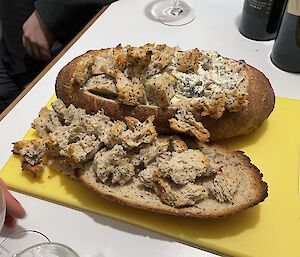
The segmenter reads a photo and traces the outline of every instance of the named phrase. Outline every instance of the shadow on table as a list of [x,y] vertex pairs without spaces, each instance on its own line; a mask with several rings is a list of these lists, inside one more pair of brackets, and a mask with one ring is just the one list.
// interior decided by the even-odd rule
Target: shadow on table
[[[153,213],[124,206],[117,206],[121,216],[123,212],[125,218],[132,215],[132,220],[125,221],[121,221],[114,219],[87,212],[86,214],[90,217],[97,223],[104,225],[119,231],[123,231],[128,233],[165,241],[172,242],[178,242],[222,256],[224,255],[213,250],[213,249],[205,249],[205,243],[207,240],[218,239],[233,237],[240,234],[249,229],[254,228],[259,221],[260,217],[260,206],[255,207],[228,217],[213,219],[207,219],[187,218]],[[141,217],[141,220],[135,220],[133,219],[136,217]],[[145,222],[144,224],[138,224],[140,221]],[[215,245],[212,241],[210,245]]]
[[65,177],[53,170],[49,172],[51,176],[57,176],[61,182],[60,186],[65,188],[66,193],[76,199],[76,204],[65,202],[61,202],[58,198],[53,201],[76,209],[88,211],[87,213],[95,222],[106,225],[118,230],[162,240],[170,240],[150,231],[152,231],[175,238],[180,241],[185,241],[200,248],[202,242],[206,240],[234,237],[242,233],[255,227],[258,223],[260,219],[260,206],[256,206],[230,216],[221,218],[207,219],[190,218],[156,213],[127,206],[103,199],[79,182]]
[[160,2],[162,1],[160,0],[155,0],[150,2],[146,5],[146,6],[144,10],[145,16],[149,19],[153,21],[158,22],[158,18],[157,18],[159,13],[158,12],[155,8],[155,5]]

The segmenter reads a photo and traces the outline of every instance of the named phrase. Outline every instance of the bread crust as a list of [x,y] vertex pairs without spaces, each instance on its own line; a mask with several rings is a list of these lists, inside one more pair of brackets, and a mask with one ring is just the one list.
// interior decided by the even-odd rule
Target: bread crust
[[[274,108],[275,100],[275,96],[269,81],[263,73],[246,63],[241,70],[241,74],[245,77],[247,85],[247,98],[249,105],[238,112],[230,112],[227,109],[219,119],[215,119],[208,116],[201,116],[200,112],[196,110],[191,110],[196,120],[201,122],[210,133],[210,140],[215,140],[227,138],[250,133],[257,129],[268,117]],[[79,108],[83,108],[89,113],[94,113],[103,108],[105,114],[115,120],[122,120],[127,116],[135,117],[141,121],[146,120],[150,115],[155,115],[154,124],[158,133],[163,134],[170,134],[174,133],[170,128],[168,119],[173,118],[177,111],[176,107],[161,108],[151,105],[142,105],[132,106],[126,105],[111,99],[106,98],[84,91],[80,90],[80,85],[73,83],[73,76],[78,63],[84,57],[88,55],[94,55],[101,51],[105,51],[106,49],[96,51],[90,51],[74,59],[64,67],[62,69],[57,76],[55,88],[57,97],[63,100],[66,105],[72,104]]]
[[[227,216],[241,211],[254,206],[263,201],[268,195],[268,187],[266,183],[262,181],[262,175],[259,169],[251,163],[249,158],[240,151],[231,152],[231,158],[236,158],[240,161],[244,168],[240,175],[251,184],[251,192],[240,202],[235,204],[227,203],[219,203],[217,207],[209,207],[206,200],[195,206],[176,208],[162,203],[158,197],[153,194],[148,198],[147,194],[141,195],[144,190],[139,190],[139,182],[137,178],[124,189],[124,185],[122,186],[123,191],[119,188],[114,189],[102,183],[97,182],[97,179],[90,172],[83,169],[78,171],[77,175],[79,179],[83,184],[103,198],[107,200],[113,201],[133,207],[164,214],[169,214],[178,216],[202,218],[217,218]],[[190,148],[198,148],[198,142],[194,141],[186,142]],[[211,147],[222,153],[228,152],[223,148],[213,144]]]

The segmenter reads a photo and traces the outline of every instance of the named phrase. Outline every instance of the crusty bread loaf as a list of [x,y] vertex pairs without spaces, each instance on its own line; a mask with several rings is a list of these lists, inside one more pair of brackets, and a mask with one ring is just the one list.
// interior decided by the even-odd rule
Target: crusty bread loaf
[[[163,134],[175,133],[171,130],[169,122],[181,108],[186,107],[184,101],[179,103],[175,101],[178,93],[178,87],[180,83],[186,86],[179,78],[182,74],[189,79],[197,73],[196,65],[204,75],[200,78],[205,80],[204,88],[198,95],[213,91],[216,85],[228,89],[224,96],[219,92],[213,92],[213,101],[209,98],[190,96],[183,98],[189,102],[187,109],[191,112],[197,121],[202,123],[210,134],[210,140],[222,139],[253,132],[265,121],[273,110],[275,99],[274,93],[268,80],[263,73],[242,61],[235,61],[211,52],[200,51],[196,49],[181,52],[177,49],[165,46],[148,44],[139,48],[134,48],[129,46],[90,51],[74,59],[59,72],[56,82],[56,94],[67,105],[73,104],[79,108],[83,108],[89,113],[94,113],[103,108],[105,114],[115,120],[121,120],[128,116],[134,117],[142,121],[151,115],[155,116],[154,124],[158,133]],[[229,87],[232,77],[236,79],[236,83]],[[160,53],[161,61],[157,61],[156,53]],[[151,80],[158,77],[159,79],[156,84]],[[207,69],[212,59],[215,63]],[[228,101],[229,105],[224,107],[224,101]],[[226,78],[223,86],[223,80],[222,76]],[[125,83],[126,87],[118,86]]]
[[43,107],[38,116],[32,124],[41,138],[28,141],[22,141],[14,143],[14,153],[19,154],[22,161],[22,168],[35,175],[34,170],[38,168],[40,174],[43,168],[42,161],[64,173],[78,179],[85,185],[96,192],[105,199],[112,200],[134,207],[162,213],[203,218],[226,216],[253,206],[264,200],[267,195],[267,184],[262,181],[262,174],[243,153],[238,151],[231,153],[219,146],[206,144],[194,139],[183,139],[178,136],[158,136],[153,125],[154,116],[150,116],[143,123],[132,117],[127,117],[122,121],[113,121],[101,112],[92,115],[88,114],[82,109],[76,108],[72,105],[66,107],[60,99],[52,103],[53,111]]

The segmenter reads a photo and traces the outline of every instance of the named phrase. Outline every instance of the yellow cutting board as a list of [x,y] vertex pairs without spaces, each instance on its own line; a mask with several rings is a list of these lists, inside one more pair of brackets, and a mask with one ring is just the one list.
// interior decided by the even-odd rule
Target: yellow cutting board
[[[231,149],[239,149],[245,151],[252,161],[262,172],[269,187],[269,196],[264,202],[255,207],[229,217],[216,219],[202,220],[194,218],[186,218],[157,214],[124,206],[101,199],[95,194],[77,182],[52,170],[47,169],[40,180],[33,179],[22,173],[19,159],[13,155],[8,161],[0,174],[10,188],[32,195],[79,209],[83,209],[114,218],[170,236],[188,244],[233,256],[274,256],[283,257],[300,256],[300,204],[299,189],[300,133],[300,101],[281,98],[277,98],[275,109],[269,119],[254,134],[220,142]],[[24,138],[29,139],[37,136],[31,128]]]

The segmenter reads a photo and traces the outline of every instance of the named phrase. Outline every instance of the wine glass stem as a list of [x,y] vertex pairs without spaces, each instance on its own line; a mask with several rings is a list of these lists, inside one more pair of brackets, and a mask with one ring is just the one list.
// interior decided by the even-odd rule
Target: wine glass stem
[[3,257],[12,257],[12,255],[7,249],[0,245],[0,256]]
[[171,15],[172,14],[176,16],[178,15],[183,11],[180,5],[180,0],[174,0],[173,7],[171,11]]

